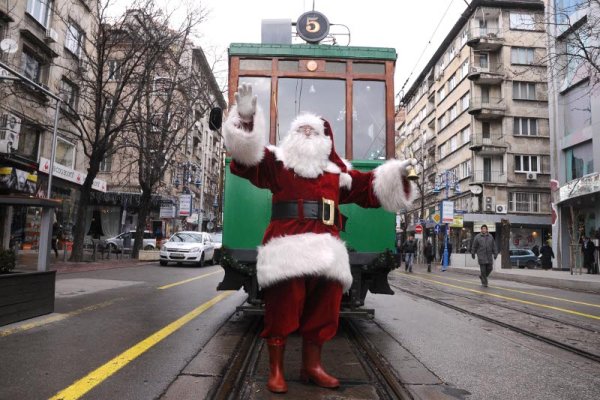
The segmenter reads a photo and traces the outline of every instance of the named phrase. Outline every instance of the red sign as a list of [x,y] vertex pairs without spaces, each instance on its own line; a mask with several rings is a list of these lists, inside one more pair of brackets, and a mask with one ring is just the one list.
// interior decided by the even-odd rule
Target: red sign
[[423,232],[423,226],[421,225],[416,225],[415,228],[415,233],[418,234],[422,234]]

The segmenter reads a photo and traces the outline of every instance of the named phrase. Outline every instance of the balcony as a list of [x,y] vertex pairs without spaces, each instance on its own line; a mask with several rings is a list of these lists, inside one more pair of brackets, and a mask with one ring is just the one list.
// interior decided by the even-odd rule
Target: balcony
[[503,64],[492,63],[485,66],[472,66],[468,75],[468,79],[472,81],[477,84],[484,85],[496,85],[501,83],[505,78],[505,76]]
[[498,50],[503,46],[504,42],[501,31],[497,28],[475,27],[468,30],[467,44],[475,50],[481,51],[494,52]]
[[506,109],[506,105],[503,98],[493,97],[476,97],[470,99],[468,113],[475,116],[475,118],[482,119],[498,119],[504,117]]
[[474,151],[478,153],[478,155],[501,155],[505,153],[507,149],[507,144],[504,135],[490,134],[485,135],[480,132],[476,132],[471,137],[470,150]]
[[507,183],[507,176],[506,172],[502,171],[486,170],[475,170],[472,174],[470,184],[497,184],[501,185]]

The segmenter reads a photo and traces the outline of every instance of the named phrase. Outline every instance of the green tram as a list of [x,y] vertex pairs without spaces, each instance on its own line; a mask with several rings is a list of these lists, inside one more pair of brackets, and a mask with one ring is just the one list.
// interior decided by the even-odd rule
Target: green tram
[[[251,84],[267,120],[266,143],[277,144],[286,134],[292,120],[302,111],[309,111],[321,116],[330,122],[334,133],[334,144],[338,154],[351,161],[354,169],[369,171],[380,165],[384,160],[394,157],[394,71],[397,55],[395,49],[303,44],[250,44],[236,43],[229,46],[229,104],[233,104],[235,92],[240,84]],[[227,157],[225,169],[223,229],[223,251],[221,262],[225,275],[217,290],[237,290],[243,287],[248,294],[248,305],[241,308],[247,312],[260,312],[262,301],[256,278],[256,256],[271,215],[271,192],[255,187],[246,180],[231,174]],[[348,217],[346,229],[341,236],[349,250],[353,285],[342,301],[342,313],[361,313],[373,316],[373,310],[362,309],[367,292],[382,294],[394,294],[387,281],[387,275],[395,265],[393,252],[395,247],[395,215],[382,209],[366,209],[353,204],[341,206],[341,212]]]

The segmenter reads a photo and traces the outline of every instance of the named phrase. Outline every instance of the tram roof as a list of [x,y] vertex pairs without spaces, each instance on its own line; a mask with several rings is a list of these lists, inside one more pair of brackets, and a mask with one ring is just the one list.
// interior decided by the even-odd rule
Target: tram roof
[[326,58],[349,59],[388,60],[396,61],[397,57],[395,48],[366,47],[348,46],[320,45],[300,44],[267,44],[231,43],[229,49],[229,56],[236,56],[276,57],[303,57]]

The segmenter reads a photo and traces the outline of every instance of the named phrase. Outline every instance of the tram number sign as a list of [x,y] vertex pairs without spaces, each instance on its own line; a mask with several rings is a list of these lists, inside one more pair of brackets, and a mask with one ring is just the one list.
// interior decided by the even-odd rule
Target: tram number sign
[[298,19],[296,25],[296,29],[299,36],[308,43],[318,43],[326,37],[329,33],[330,23],[324,14],[316,11],[310,11],[301,15]]

